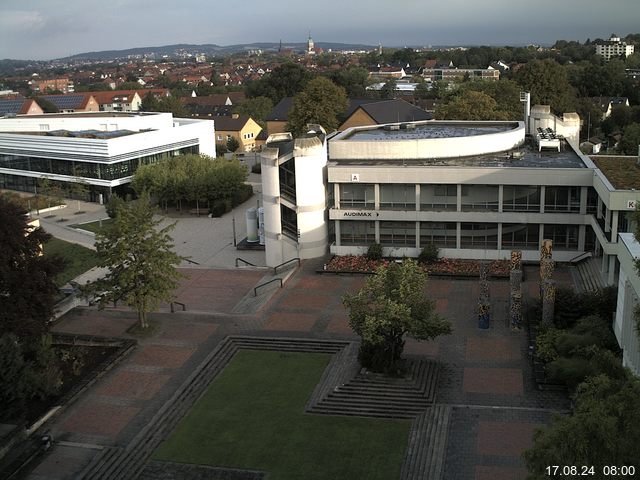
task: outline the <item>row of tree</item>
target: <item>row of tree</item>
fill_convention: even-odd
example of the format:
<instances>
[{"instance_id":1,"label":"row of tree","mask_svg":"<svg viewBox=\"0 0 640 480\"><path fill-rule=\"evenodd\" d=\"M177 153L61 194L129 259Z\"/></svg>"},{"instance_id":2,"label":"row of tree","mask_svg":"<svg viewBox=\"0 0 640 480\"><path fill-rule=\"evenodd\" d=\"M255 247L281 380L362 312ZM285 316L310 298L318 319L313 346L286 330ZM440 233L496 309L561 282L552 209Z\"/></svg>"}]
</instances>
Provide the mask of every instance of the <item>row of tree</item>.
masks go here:
<instances>
[{"instance_id":1,"label":"row of tree","mask_svg":"<svg viewBox=\"0 0 640 480\"><path fill-rule=\"evenodd\" d=\"M157 199L166 210L170 204L182 208L182 202L193 202L199 211L203 202L207 204L220 200L230 200L242 190L248 174L246 167L235 159L228 160L220 157L215 159L202 155L189 154L175 157L160 163L141 166L136 172L132 181L132 187L140 194L145 191Z\"/></svg>"}]
</instances>

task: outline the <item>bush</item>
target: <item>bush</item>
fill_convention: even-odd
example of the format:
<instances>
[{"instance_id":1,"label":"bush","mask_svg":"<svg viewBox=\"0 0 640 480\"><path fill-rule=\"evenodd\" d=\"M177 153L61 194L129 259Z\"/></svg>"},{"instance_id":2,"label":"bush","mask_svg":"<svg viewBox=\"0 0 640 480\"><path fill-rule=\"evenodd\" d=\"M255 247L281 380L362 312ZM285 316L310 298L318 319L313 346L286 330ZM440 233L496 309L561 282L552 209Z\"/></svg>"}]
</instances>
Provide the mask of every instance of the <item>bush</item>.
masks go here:
<instances>
[{"instance_id":1,"label":"bush","mask_svg":"<svg viewBox=\"0 0 640 480\"><path fill-rule=\"evenodd\" d=\"M432 264L438 262L439 252L439 248L433 244L429 244L424 247L420 253L418 257L418 262L422 264Z\"/></svg>"},{"instance_id":2,"label":"bush","mask_svg":"<svg viewBox=\"0 0 640 480\"><path fill-rule=\"evenodd\" d=\"M547 362L555 360L559 357L556 347L557 338L561 335L562 331L552 327L541 333L536 338L536 356L541 360Z\"/></svg>"},{"instance_id":3,"label":"bush","mask_svg":"<svg viewBox=\"0 0 640 480\"><path fill-rule=\"evenodd\" d=\"M366 255L369 260L382 260L383 256L383 248L381 244L376 243L369 246L368 250Z\"/></svg>"},{"instance_id":4,"label":"bush","mask_svg":"<svg viewBox=\"0 0 640 480\"><path fill-rule=\"evenodd\" d=\"M242 184L238 190L233 193L231 200L233 207L237 206L243 203L253 196L253 186L246 184Z\"/></svg>"},{"instance_id":5,"label":"bush","mask_svg":"<svg viewBox=\"0 0 640 480\"><path fill-rule=\"evenodd\" d=\"M210 212L213 217L219 217L223 215L226 211L226 206L224 201L222 200L217 200L215 201L214 201L211 207Z\"/></svg>"},{"instance_id":6,"label":"bush","mask_svg":"<svg viewBox=\"0 0 640 480\"><path fill-rule=\"evenodd\" d=\"M109 199L105 207L107 215L111 218L115 218L118 207L124 203L124 200L116 194L112 194Z\"/></svg>"},{"instance_id":7,"label":"bush","mask_svg":"<svg viewBox=\"0 0 640 480\"><path fill-rule=\"evenodd\" d=\"M259 163L255 163L251 168L251 172L257 174L261 174L261 164Z\"/></svg>"},{"instance_id":8,"label":"bush","mask_svg":"<svg viewBox=\"0 0 640 480\"><path fill-rule=\"evenodd\" d=\"M626 370L622 365L621 360L611 351L592 345L593 346L583 347L575 351L575 355L568 357L561 357L547 364L547 375L551 380L562 382L573 391L581 383L589 377L597 375L604 374L613 379L623 379L626 375Z\"/></svg>"}]
</instances>

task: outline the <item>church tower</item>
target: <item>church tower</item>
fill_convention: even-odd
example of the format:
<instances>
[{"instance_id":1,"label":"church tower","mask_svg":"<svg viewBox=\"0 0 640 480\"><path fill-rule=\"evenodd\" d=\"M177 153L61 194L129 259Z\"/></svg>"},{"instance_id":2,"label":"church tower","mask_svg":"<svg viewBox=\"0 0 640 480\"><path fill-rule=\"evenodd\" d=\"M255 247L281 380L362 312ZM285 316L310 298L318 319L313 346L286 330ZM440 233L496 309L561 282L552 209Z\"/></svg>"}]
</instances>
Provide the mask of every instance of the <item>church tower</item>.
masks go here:
<instances>
[{"instance_id":1,"label":"church tower","mask_svg":"<svg viewBox=\"0 0 640 480\"><path fill-rule=\"evenodd\" d=\"M311 37L310 31L309 33L307 45L307 54L311 55L315 53L314 45L314 41Z\"/></svg>"}]
</instances>

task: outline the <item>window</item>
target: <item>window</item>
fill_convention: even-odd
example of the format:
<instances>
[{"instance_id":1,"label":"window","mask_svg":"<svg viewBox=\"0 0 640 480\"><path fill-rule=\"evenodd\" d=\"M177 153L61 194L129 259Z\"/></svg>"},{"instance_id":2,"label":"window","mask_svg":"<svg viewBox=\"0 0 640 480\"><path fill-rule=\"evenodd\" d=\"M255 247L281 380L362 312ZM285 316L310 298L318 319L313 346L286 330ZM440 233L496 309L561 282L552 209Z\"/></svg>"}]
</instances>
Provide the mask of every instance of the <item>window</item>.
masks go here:
<instances>
[{"instance_id":1,"label":"window","mask_svg":"<svg viewBox=\"0 0 640 480\"><path fill-rule=\"evenodd\" d=\"M295 203L296 199L296 189L295 166L294 158L283 163L279 167L279 179L281 195L286 198Z\"/></svg>"},{"instance_id":2,"label":"window","mask_svg":"<svg viewBox=\"0 0 640 480\"><path fill-rule=\"evenodd\" d=\"M42 131L48 131L49 129L49 125L47 124L39 124L39 130Z\"/></svg>"},{"instance_id":3,"label":"window","mask_svg":"<svg viewBox=\"0 0 640 480\"><path fill-rule=\"evenodd\" d=\"M539 245L539 224L503 224L502 229L502 248L517 248L537 250Z\"/></svg>"},{"instance_id":4,"label":"window","mask_svg":"<svg viewBox=\"0 0 640 480\"><path fill-rule=\"evenodd\" d=\"M341 245L354 245L365 246L375 243L375 222L371 221L340 221L340 227Z\"/></svg>"},{"instance_id":5,"label":"window","mask_svg":"<svg viewBox=\"0 0 640 480\"><path fill-rule=\"evenodd\" d=\"M223 139L222 135L217 135L217 139L218 141L222 141Z\"/></svg>"},{"instance_id":6,"label":"window","mask_svg":"<svg viewBox=\"0 0 640 480\"><path fill-rule=\"evenodd\" d=\"M490 223L461 223L461 248L480 249L497 249L497 237L498 225Z\"/></svg>"},{"instance_id":7,"label":"window","mask_svg":"<svg viewBox=\"0 0 640 480\"><path fill-rule=\"evenodd\" d=\"M297 225L297 217L296 212L283 205L281 205L281 223L282 233L293 240L297 241L299 235Z\"/></svg>"},{"instance_id":8,"label":"window","mask_svg":"<svg viewBox=\"0 0 640 480\"><path fill-rule=\"evenodd\" d=\"M579 213L580 207L580 187L554 186L547 186L545 189L545 212L556 212Z\"/></svg>"},{"instance_id":9,"label":"window","mask_svg":"<svg viewBox=\"0 0 640 480\"><path fill-rule=\"evenodd\" d=\"M456 248L456 222L420 222L420 246L423 247L432 244L440 248Z\"/></svg>"},{"instance_id":10,"label":"window","mask_svg":"<svg viewBox=\"0 0 640 480\"><path fill-rule=\"evenodd\" d=\"M416 247L416 222L398 222L380 221L380 244L395 247Z\"/></svg>"},{"instance_id":11,"label":"window","mask_svg":"<svg viewBox=\"0 0 640 480\"><path fill-rule=\"evenodd\" d=\"M499 187L496 185L464 185L462 189L462 211L498 211Z\"/></svg>"},{"instance_id":12,"label":"window","mask_svg":"<svg viewBox=\"0 0 640 480\"><path fill-rule=\"evenodd\" d=\"M420 209L424 211L437 210L457 210L457 185L440 185L424 184L420 186Z\"/></svg>"},{"instance_id":13,"label":"window","mask_svg":"<svg viewBox=\"0 0 640 480\"><path fill-rule=\"evenodd\" d=\"M527 211L540 212L540 186L529 186L505 185L503 188L503 211Z\"/></svg>"},{"instance_id":14,"label":"window","mask_svg":"<svg viewBox=\"0 0 640 480\"><path fill-rule=\"evenodd\" d=\"M380 209L395 210L415 210L415 185L411 184L384 184L380 186Z\"/></svg>"},{"instance_id":15,"label":"window","mask_svg":"<svg viewBox=\"0 0 640 480\"><path fill-rule=\"evenodd\" d=\"M354 208L367 209L375 209L374 190L374 185L370 184L340 184L340 206L344 209Z\"/></svg>"},{"instance_id":16,"label":"window","mask_svg":"<svg viewBox=\"0 0 640 480\"><path fill-rule=\"evenodd\" d=\"M546 224L544 227L544 237L553 240L553 248L559 250L578 250L578 225L565 225L567 224L554 225Z\"/></svg>"}]
</instances>

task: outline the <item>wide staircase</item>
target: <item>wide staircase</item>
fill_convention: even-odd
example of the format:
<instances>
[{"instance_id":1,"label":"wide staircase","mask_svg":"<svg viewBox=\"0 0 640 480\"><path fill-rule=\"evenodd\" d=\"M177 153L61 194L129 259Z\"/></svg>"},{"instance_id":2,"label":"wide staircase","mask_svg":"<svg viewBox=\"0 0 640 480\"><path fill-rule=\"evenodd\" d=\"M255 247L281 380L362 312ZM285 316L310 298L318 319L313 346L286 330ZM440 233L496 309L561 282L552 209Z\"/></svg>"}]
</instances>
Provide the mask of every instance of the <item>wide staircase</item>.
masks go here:
<instances>
[{"instance_id":1,"label":"wide staircase","mask_svg":"<svg viewBox=\"0 0 640 480\"><path fill-rule=\"evenodd\" d=\"M578 290L582 292L595 291L607 286L606 282L601 273L600 270L602 259L598 257L590 258L574 265L573 273L574 281Z\"/></svg>"}]
</instances>

